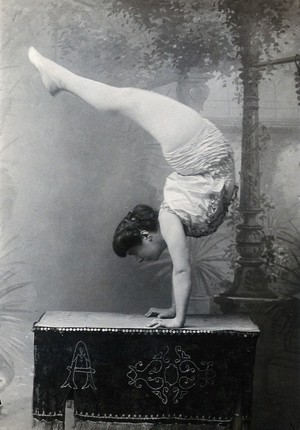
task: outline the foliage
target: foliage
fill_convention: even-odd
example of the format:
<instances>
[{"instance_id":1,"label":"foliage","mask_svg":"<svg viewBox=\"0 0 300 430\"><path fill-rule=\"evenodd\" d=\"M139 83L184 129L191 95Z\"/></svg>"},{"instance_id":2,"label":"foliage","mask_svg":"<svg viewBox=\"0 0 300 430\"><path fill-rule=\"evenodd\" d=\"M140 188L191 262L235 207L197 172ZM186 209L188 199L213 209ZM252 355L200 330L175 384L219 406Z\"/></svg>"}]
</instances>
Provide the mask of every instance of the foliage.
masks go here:
<instances>
[{"instance_id":1,"label":"foliage","mask_svg":"<svg viewBox=\"0 0 300 430\"><path fill-rule=\"evenodd\" d=\"M257 60L259 57L268 58L280 51L279 41L289 29L289 24L286 19L293 11L299 17L296 0L254 0L247 2L240 0L217 0L213 2L206 0L182 0L164 1L116 0L111 3L111 14L115 16L124 16L123 26L130 19L136 22L140 31L146 32L148 36L148 52L143 56L144 66L150 67L153 63L160 67L166 63L177 70L181 75L196 67L204 71L220 71L224 75L231 75L233 70Z\"/></svg>"},{"instance_id":2,"label":"foliage","mask_svg":"<svg viewBox=\"0 0 300 430\"><path fill-rule=\"evenodd\" d=\"M288 43L291 38L288 18L299 16L296 0L253 0L249 3L242 0L161 0L104 0L100 3L96 0L83 1L73 0L62 1L58 0L34 0L23 5L15 0L10 0L10 8L4 11L9 21L13 15L14 27L20 29L19 33L15 33L13 40L3 40L3 46L9 46L17 51L24 44L23 33L29 32L30 43L35 44L45 54L71 68L76 70L77 64L81 63L80 72L110 83L122 82L122 85L157 86L156 81L177 81L179 77L194 69L198 73L220 71L223 76L229 76L251 58L250 53L256 48L264 59L275 55L282 47L281 43Z\"/></svg>"},{"instance_id":3,"label":"foliage","mask_svg":"<svg viewBox=\"0 0 300 430\"><path fill-rule=\"evenodd\" d=\"M270 285L278 296L282 300L271 305L266 311L267 318L272 319L274 326L280 335L287 335L292 332L293 327L298 327L299 315L300 285L300 230L295 224L291 208L278 214L274 205L267 199L264 203L268 228L268 234L265 235L265 252L264 256L266 264L266 270L269 277Z\"/></svg>"},{"instance_id":4,"label":"foliage","mask_svg":"<svg viewBox=\"0 0 300 430\"><path fill-rule=\"evenodd\" d=\"M263 255L266 267L266 272L271 283L280 281L286 287L284 293L286 295L296 292L300 285L300 265L299 261L300 253L300 232L296 227L293 222L295 216L292 212L291 208L288 210L277 211L274 204L266 195L262 194L261 199L262 203L263 213L260 218L263 223L264 229L264 239L265 251Z\"/></svg>"},{"instance_id":5,"label":"foliage","mask_svg":"<svg viewBox=\"0 0 300 430\"><path fill-rule=\"evenodd\" d=\"M117 15L122 14L133 18L139 27L140 31L145 31L149 36L149 48L152 50L144 55L144 67L153 64L161 68L165 63L183 74L195 67L199 67L205 71L217 68L221 57L229 60L230 65L235 61L235 51L228 32L225 27L224 17L213 7L211 2L206 0L197 0L186 1L178 0L167 2L128 0L117 0L112 3L112 14ZM222 69L225 74L225 62ZM229 73L230 66L226 66Z\"/></svg>"},{"instance_id":6,"label":"foliage","mask_svg":"<svg viewBox=\"0 0 300 430\"><path fill-rule=\"evenodd\" d=\"M21 357L21 352L24 351L25 346L21 338L21 319L16 316L26 311L24 307L24 298L19 293L29 284L26 282L19 282L15 281L18 274L18 268L21 262L11 260L12 255L16 251L15 244L17 237L14 237L5 243L4 238L4 233L8 222L11 218L17 193L13 180L11 176L9 166L10 162L6 152L11 146L19 143L19 136L16 136L3 144L0 151L1 160L0 169L0 223L1 227L0 240L0 392L4 390L14 377L14 373L15 357ZM2 79L6 82L2 89L3 94L0 133L1 140L5 134L5 126L10 123L10 119L14 114L14 102L16 98L15 92L16 86L20 83L20 78L12 65L3 63L2 74Z\"/></svg>"},{"instance_id":7,"label":"foliage","mask_svg":"<svg viewBox=\"0 0 300 430\"><path fill-rule=\"evenodd\" d=\"M290 297L299 293L300 281L300 231L294 222L297 212L297 203L294 207L287 209L277 210L273 201L266 194L261 193L261 204L262 212L259 216L260 225L262 225L264 250L262 255L262 259L265 267L266 274L271 286L278 285L279 290L275 292L281 296ZM238 225L242 223L242 217L239 209L239 202L237 198L230 207L226 223L231 230L231 235L234 239L238 231ZM225 247L225 257L229 259L231 263L231 268L235 270L238 264L238 259L239 255L234 240Z\"/></svg>"},{"instance_id":8,"label":"foliage","mask_svg":"<svg viewBox=\"0 0 300 430\"><path fill-rule=\"evenodd\" d=\"M283 290L281 287L280 291L275 291L281 295L287 296L299 293L300 281L300 230L296 226L294 222L295 214L293 208L278 211L270 198L262 192L261 197L261 204L262 212L259 219L263 228L263 237L264 251L262 256L267 276L271 285L278 283L285 286ZM233 238L238 233L238 226L242 221L241 213L238 211L239 203L237 199L230 207L227 219L227 224L231 229ZM225 250L225 256L230 259L232 269L236 268L239 255L234 242L231 242Z\"/></svg>"},{"instance_id":9,"label":"foliage","mask_svg":"<svg viewBox=\"0 0 300 430\"><path fill-rule=\"evenodd\" d=\"M17 274L17 266L23 262L17 261L9 261L11 254L15 251L12 247L16 239L16 236L6 243L3 243L0 256L0 335L1 339L0 348L0 391L9 383L13 376L14 357L20 356L25 347L21 337L20 329L21 319L15 315L22 314L27 311L24 305L24 297L19 294L30 282L14 282L14 279ZM4 385L3 378L6 379Z\"/></svg>"},{"instance_id":10,"label":"foliage","mask_svg":"<svg viewBox=\"0 0 300 430\"><path fill-rule=\"evenodd\" d=\"M271 54L280 52L279 46L279 40L286 32L290 26L286 19L290 15L291 9L295 8L297 2L293 0L274 0L270 1L262 0L253 0L250 2L246 2L239 0L217 0L216 4L219 11L226 16L226 25L230 28L233 44L238 47L242 63L244 66L256 60L260 57L268 58Z\"/></svg>"}]
</instances>

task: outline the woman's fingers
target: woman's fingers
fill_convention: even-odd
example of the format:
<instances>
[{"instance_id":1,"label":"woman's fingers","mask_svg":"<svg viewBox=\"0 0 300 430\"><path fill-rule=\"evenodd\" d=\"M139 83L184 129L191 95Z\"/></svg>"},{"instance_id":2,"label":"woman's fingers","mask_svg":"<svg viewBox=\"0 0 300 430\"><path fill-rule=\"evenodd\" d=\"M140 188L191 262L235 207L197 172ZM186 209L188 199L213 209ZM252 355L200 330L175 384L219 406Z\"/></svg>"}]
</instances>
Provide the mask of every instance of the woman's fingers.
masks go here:
<instances>
[{"instance_id":1,"label":"woman's fingers","mask_svg":"<svg viewBox=\"0 0 300 430\"><path fill-rule=\"evenodd\" d=\"M160 319L169 318L174 318L176 314L176 312L173 308L169 308L165 309L152 307L145 315L147 317L154 317L154 316Z\"/></svg>"},{"instance_id":2,"label":"woman's fingers","mask_svg":"<svg viewBox=\"0 0 300 430\"><path fill-rule=\"evenodd\" d=\"M158 328L162 326L162 320L159 319L156 319L152 320L148 325L147 323L147 327L152 328Z\"/></svg>"},{"instance_id":3,"label":"woman's fingers","mask_svg":"<svg viewBox=\"0 0 300 430\"><path fill-rule=\"evenodd\" d=\"M161 328L179 328L183 326L183 324L182 324L176 320L176 318L167 319L163 319L155 318L149 324L148 323L146 327L154 329Z\"/></svg>"},{"instance_id":4,"label":"woman's fingers","mask_svg":"<svg viewBox=\"0 0 300 430\"><path fill-rule=\"evenodd\" d=\"M158 316L158 315L160 311L161 310L159 310L156 308L150 308L150 309L145 315L146 317L157 316Z\"/></svg>"}]
</instances>

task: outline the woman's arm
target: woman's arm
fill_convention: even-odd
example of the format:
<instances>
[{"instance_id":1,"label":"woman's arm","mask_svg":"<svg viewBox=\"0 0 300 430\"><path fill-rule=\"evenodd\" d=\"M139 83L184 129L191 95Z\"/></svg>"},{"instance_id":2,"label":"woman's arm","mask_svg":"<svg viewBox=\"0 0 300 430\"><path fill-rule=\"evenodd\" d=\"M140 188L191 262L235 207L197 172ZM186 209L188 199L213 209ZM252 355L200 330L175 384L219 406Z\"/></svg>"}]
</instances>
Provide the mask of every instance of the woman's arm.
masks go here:
<instances>
[{"instance_id":1,"label":"woman's arm","mask_svg":"<svg viewBox=\"0 0 300 430\"><path fill-rule=\"evenodd\" d=\"M182 327L185 323L188 306L191 290L191 271L189 259L189 252L186 238L181 221L176 215L168 212L162 211L159 217L160 229L168 248L171 258L173 266L172 276L173 290L173 303L175 304L176 312L175 318L159 320L155 318L149 325L149 327Z\"/></svg>"}]
</instances>

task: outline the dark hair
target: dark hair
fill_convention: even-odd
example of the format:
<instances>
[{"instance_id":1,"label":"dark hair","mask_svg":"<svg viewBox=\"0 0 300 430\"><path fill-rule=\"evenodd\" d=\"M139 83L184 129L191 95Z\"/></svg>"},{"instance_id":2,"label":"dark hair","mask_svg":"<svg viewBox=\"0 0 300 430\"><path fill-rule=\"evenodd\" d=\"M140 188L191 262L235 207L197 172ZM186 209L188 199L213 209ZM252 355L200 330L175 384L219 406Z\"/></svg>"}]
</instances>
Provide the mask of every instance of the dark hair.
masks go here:
<instances>
[{"instance_id":1,"label":"dark hair","mask_svg":"<svg viewBox=\"0 0 300 430\"><path fill-rule=\"evenodd\" d=\"M149 206L140 204L136 206L134 209L125 216L116 229L113 239L113 248L115 253L120 257L126 257L128 250L133 247L142 244L142 238L141 231L146 230L150 232L156 232L158 228L158 212Z\"/></svg>"}]
</instances>

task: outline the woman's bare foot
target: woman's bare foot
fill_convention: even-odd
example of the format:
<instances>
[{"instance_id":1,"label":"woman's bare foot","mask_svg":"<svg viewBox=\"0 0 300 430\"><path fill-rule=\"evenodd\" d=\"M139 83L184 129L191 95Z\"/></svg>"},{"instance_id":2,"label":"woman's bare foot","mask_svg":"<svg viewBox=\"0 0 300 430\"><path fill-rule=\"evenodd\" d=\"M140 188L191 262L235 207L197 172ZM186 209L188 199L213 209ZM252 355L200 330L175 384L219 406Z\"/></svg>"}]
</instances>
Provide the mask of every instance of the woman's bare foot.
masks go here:
<instances>
[{"instance_id":1,"label":"woman's bare foot","mask_svg":"<svg viewBox=\"0 0 300 430\"><path fill-rule=\"evenodd\" d=\"M30 61L33 65L39 72L43 83L51 95L54 95L64 88L59 77L59 71L66 70L54 62L44 57L34 48L30 47L28 51L28 57Z\"/></svg>"}]
</instances>

